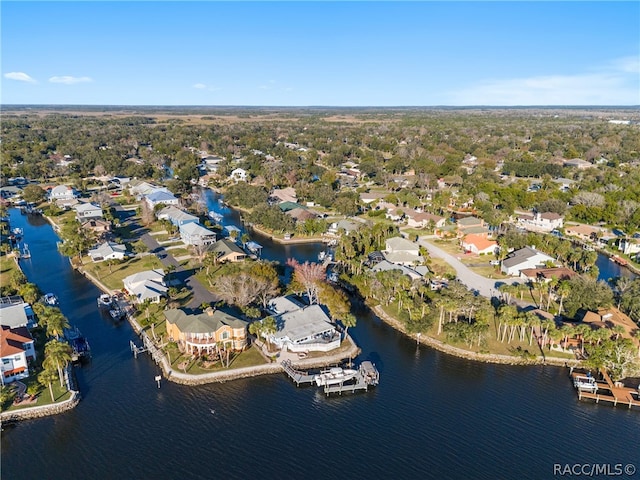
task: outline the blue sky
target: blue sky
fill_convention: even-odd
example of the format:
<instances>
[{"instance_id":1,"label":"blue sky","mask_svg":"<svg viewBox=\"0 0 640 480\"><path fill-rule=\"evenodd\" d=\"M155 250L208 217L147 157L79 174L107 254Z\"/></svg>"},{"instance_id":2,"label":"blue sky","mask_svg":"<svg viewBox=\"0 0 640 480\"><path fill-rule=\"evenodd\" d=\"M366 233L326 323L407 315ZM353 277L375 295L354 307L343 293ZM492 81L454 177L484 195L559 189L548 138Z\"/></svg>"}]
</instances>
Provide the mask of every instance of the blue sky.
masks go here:
<instances>
[{"instance_id":1,"label":"blue sky","mask_svg":"<svg viewBox=\"0 0 640 480\"><path fill-rule=\"evenodd\" d=\"M1 103L8 104L179 105L332 106L539 105L640 105L640 2L331 2L150 2L24 2L1 2Z\"/></svg>"}]
</instances>

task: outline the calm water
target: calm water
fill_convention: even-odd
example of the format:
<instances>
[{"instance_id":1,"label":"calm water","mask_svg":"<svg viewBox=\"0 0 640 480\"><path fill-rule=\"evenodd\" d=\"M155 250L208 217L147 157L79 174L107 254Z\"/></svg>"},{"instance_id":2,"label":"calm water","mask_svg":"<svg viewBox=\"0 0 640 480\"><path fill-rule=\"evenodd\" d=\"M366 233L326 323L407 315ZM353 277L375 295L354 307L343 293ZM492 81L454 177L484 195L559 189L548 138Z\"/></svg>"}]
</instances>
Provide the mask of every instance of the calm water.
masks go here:
<instances>
[{"instance_id":1,"label":"calm water","mask_svg":"<svg viewBox=\"0 0 640 480\"><path fill-rule=\"evenodd\" d=\"M59 416L24 422L2 433L2 479L65 479L69 478L170 479L262 478L267 479L376 479L392 475L398 479L428 478L447 479L540 479L553 477L553 463L635 463L640 469L640 412L578 402L564 369L548 367L508 367L464 361L418 346L365 312L360 312L358 326L350 330L363 351L361 358L374 360L381 372L381 385L368 393L327 398L313 388L296 388L283 374L197 387L183 387L163 380L160 390L153 379L159 370L147 355L134 359L128 348L129 339L136 339L127 323L116 326L99 316L95 301L100 292L82 276L71 271L67 260L57 255L54 232L45 221L21 216L12 210L12 226L23 227L33 258L22 263L26 274L44 290L58 294L63 312L88 336L93 348L93 362L76 370L83 399L76 409Z\"/></svg>"}]
</instances>

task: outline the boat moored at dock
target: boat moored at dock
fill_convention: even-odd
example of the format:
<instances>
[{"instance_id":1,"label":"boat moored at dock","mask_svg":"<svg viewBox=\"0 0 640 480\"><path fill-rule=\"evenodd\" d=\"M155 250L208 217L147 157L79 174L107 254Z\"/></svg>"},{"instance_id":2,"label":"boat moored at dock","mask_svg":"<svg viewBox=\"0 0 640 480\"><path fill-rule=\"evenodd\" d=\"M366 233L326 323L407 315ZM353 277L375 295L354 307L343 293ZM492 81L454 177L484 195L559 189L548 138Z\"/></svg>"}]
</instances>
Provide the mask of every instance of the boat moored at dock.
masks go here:
<instances>
[{"instance_id":1,"label":"boat moored at dock","mask_svg":"<svg viewBox=\"0 0 640 480\"><path fill-rule=\"evenodd\" d=\"M45 304L49 306L58 306L59 302L58 299L56 295L52 293L48 293L44 295L42 299Z\"/></svg>"},{"instance_id":2,"label":"boat moored at dock","mask_svg":"<svg viewBox=\"0 0 640 480\"><path fill-rule=\"evenodd\" d=\"M97 302L99 308L110 308L112 307L114 303L112 298L111 295L104 293L106 294L102 294L98 297Z\"/></svg>"},{"instance_id":3,"label":"boat moored at dock","mask_svg":"<svg viewBox=\"0 0 640 480\"><path fill-rule=\"evenodd\" d=\"M314 381L317 386L334 385L344 383L353 379L359 371L351 369L344 369L340 367L334 367L327 370L325 370L314 376Z\"/></svg>"},{"instance_id":4,"label":"boat moored at dock","mask_svg":"<svg viewBox=\"0 0 640 480\"><path fill-rule=\"evenodd\" d=\"M76 362L84 360L88 360L91 356L91 351L89 343L85 336L79 331L77 327L65 329L64 336L70 346L72 351L71 358L73 362Z\"/></svg>"}]
</instances>

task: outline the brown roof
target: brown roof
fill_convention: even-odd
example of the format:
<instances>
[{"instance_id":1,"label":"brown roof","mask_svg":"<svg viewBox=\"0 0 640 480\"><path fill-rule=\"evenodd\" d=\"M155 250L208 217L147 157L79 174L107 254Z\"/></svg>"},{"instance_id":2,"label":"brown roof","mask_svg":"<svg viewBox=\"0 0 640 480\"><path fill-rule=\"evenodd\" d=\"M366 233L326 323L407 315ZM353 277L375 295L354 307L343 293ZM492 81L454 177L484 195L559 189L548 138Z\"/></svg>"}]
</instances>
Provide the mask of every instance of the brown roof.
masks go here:
<instances>
[{"instance_id":1,"label":"brown roof","mask_svg":"<svg viewBox=\"0 0 640 480\"><path fill-rule=\"evenodd\" d=\"M0 349L2 357L24 352L24 348L21 346L25 343L34 342L26 326L12 329L6 326L2 326L2 329L0 333Z\"/></svg>"}]
</instances>

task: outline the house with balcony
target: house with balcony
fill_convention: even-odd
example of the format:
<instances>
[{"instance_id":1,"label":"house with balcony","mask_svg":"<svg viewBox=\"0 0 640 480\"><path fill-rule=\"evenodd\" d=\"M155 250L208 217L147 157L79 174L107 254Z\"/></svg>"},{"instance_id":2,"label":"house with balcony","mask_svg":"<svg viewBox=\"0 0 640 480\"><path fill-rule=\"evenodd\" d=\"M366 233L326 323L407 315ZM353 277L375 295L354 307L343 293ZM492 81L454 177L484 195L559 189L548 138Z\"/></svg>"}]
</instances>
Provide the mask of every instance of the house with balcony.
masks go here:
<instances>
[{"instance_id":1,"label":"house with balcony","mask_svg":"<svg viewBox=\"0 0 640 480\"><path fill-rule=\"evenodd\" d=\"M200 225L198 223L190 222L180 226L180 236L183 242L187 245L194 245L198 246L207 245L213 245L216 241L216 235L215 233Z\"/></svg>"},{"instance_id":2,"label":"house with balcony","mask_svg":"<svg viewBox=\"0 0 640 480\"><path fill-rule=\"evenodd\" d=\"M29 363L35 361L36 357L36 353L34 345L34 341L27 327L11 328L4 325L0 327L0 367L2 378L2 384L10 383L14 381L23 379L29 377Z\"/></svg>"},{"instance_id":3,"label":"house with balcony","mask_svg":"<svg viewBox=\"0 0 640 480\"><path fill-rule=\"evenodd\" d=\"M305 305L290 296L274 298L269 305L275 319L277 328L276 332L269 335L268 341L282 351L303 352L318 351L327 352L340 347L341 334L337 331L336 327L320 305Z\"/></svg>"},{"instance_id":4,"label":"house with balcony","mask_svg":"<svg viewBox=\"0 0 640 480\"><path fill-rule=\"evenodd\" d=\"M79 196L75 189L68 185L59 185L52 188L49 193L49 202L56 202L62 200L66 201L75 199Z\"/></svg>"},{"instance_id":5,"label":"house with balcony","mask_svg":"<svg viewBox=\"0 0 640 480\"><path fill-rule=\"evenodd\" d=\"M239 351L244 350L248 344L247 329L248 322L234 316L209 307L205 312L197 314L188 314L180 309L169 309L164 311L169 339L177 342L186 353L194 355L211 354L221 349Z\"/></svg>"},{"instance_id":6,"label":"house with balcony","mask_svg":"<svg viewBox=\"0 0 640 480\"><path fill-rule=\"evenodd\" d=\"M237 262L244 261L247 257L246 252L239 247L239 246L229 239L224 238L215 242L211 248L211 252L216 255L220 263L229 262Z\"/></svg>"},{"instance_id":7,"label":"house with balcony","mask_svg":"<svg viewBox=\"0 0 640 480\"><path fill-rule=\"evenodd\" d=\"M562 228L564 224L564 220L562 216L554 212L546 212L542 213L538 212L534 212L531 214L522 214L517 216L517 226L526 230L542 232L550 232L556 229Z\"/></svg>"}]
</instances>

